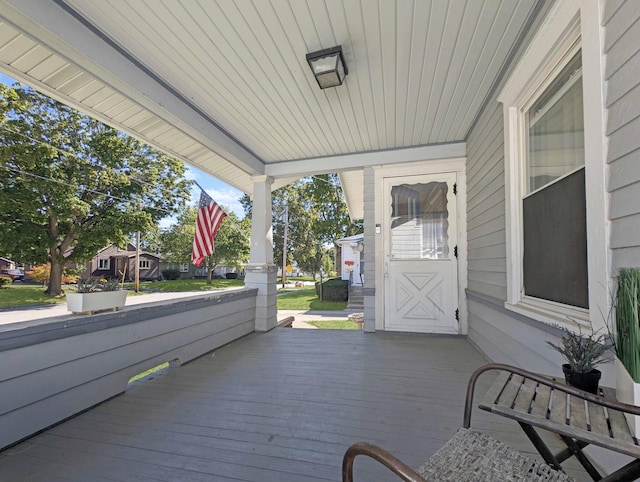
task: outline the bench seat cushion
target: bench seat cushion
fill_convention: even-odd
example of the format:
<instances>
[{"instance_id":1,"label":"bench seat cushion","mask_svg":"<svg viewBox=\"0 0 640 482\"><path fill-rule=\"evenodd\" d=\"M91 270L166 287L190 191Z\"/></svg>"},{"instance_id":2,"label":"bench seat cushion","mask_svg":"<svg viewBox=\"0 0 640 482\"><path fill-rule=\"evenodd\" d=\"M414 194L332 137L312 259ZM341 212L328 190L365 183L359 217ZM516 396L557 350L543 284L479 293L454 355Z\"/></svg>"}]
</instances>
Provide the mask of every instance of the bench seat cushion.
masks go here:
<instances>
[{"instance_id":1,"label":"bench seat cushion","mask_svg":"<svg viewBox=\"0 0 640 482\"><path fill-rule=\"evenodd\" d=\"M476 482L485 481L489 482L508 481L573 481L565 474L555 470L546 464L520 452L497 440L483 433L470 429L461 428L452 439L448 442L425 463L418 469L418 473L422 475L427 481Z\"/></svg>"}]
</instances>

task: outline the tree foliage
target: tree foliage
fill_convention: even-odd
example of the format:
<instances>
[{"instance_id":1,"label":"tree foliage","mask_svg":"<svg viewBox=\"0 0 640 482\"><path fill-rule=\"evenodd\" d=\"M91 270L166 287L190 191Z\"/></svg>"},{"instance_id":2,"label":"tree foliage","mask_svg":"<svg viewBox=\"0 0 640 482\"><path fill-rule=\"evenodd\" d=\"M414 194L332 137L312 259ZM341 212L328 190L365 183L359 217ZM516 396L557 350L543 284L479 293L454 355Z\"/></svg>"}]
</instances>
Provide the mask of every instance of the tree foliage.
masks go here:
<instances>
[{"instance_id":1,"label":"tree foliage","mask_svg":"<svg viewBox=\"0 0 640 482\"><path fill-rule=\"evenodd\" d=\"M139 142L54 100L25 87L11 88L0 83L0 218L3 228L0 232L0 250L6 255L30 263L51 263L51 277L47 293L51 295L60 295L63 263L90 259L101 248L111 243L123 244L131 232L151 230L159 219L175 211L188 196L189 182L183 178L184 168L182 163Z\"/></svg>"},{"instance_id":2,"label":"tree foliage","mask_svg":"<svg viewBox=\"0 0 640 482\"><path fill-rule=\"evenodd\" d=\"M302 179L274 191L272 198L274 236L274 261L281 268L283 261L284 224L288 222L287 264L295 262L301 270L315 274L324 266L328 265L327 258L331 259L331 247L336 239L362 232L362 221L351 222L337 174L327 174ZM249 206L246 198L241 201L247 210Z\"/></svg>"},{"instance_id":3,"label":"tree foliage","mask_svg":"<svg viewBox=\"0 0 640 482\"><path fill-rule=\"evenodd\" d=\"M215 250L213 254L206 257L201 265L207 269L209 282L215 268L222 264L238 268L249 259L250 243L250 220L246 218L240 221L235 213L222 206L221 207L228 214L220 226L214 242ZM165 260L177 263L184 263L191 262L191 255L194 236L197 211L197 207L190 207L185 209L179 214L176 223L160 234L160 248Z\"/></svg>"}]
</instances>

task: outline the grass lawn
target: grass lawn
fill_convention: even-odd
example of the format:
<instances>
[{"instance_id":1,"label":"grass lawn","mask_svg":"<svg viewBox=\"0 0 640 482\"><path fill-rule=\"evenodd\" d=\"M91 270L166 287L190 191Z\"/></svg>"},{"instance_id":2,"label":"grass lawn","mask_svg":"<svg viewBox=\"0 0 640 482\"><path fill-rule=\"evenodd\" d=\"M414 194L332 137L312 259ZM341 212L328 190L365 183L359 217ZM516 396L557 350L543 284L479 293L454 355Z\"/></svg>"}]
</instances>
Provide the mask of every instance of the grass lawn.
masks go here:
<instances>
[{"instance_id":1,"label":"grass lawn","mask_svg":"<svg viewBox=\"0 0 640 482\"><path fill-rule=\"evenodd\" d=\"M355 330L359 329L357 324L350 320L325 320L321 321L307 321L306 323L310 324L320 329L346 330Z\"/></svg>"},{"instance_id":2,"label":"grass lawn","mask_svg":"<svg viewBox=\"0 0 640 482\"><path fill-rule=\"evenodd\" d=\"M65 302L65 297L50 297L44 293L46 288L41 285L23 284L19 281L5 286L0 291L0 308L4 308L40 304L52 304ZM75 292L75 287L71 289L65 286L63 289Z\"/></svg>"},{"instance_id":3,"label":"grass lawn","mask_svg":"<svg viewBox=\"0 0 640 482\"><path fill-rule=\"evenodd\" d=\"M130 384L148 376L154 373L164 370L169 367L169 362L164 362L166 363L161 364L146 371L137 375L133 376L128 382Z\"/></svg>"},{"instance_id":4,"label":"grass lawn","mask_svg":"<svg viewBox=\"0 0 640 482\"><path fill-rule=\"evenodd\" d=\"M278 296L277 301L277 308L280 310L311 310L334 311L340 311L346 308L346 302L320 301L317 297L314 287L309 287L296 290Z\"/></svg>"},{"instance_id":5,"label":"grass lawn","mask_svg":"<svg viewBox=\"0 0 640 482\"><path fill-rule=\"evenodd\" d=\"M42 285L30 284L23 284L19 281L5 286L0 291L0 308L6 308L33 305L46 304L64 303L66 300L64 296L58 297L51 297L44 294L46 288ZM211 285L206 285L206 279L198 279L194 280L169 280L157 282L141 282L140 285L141 290L173 292L195 291L244 286L243 280L239 280L213 279ZM130 289L128 296L141 295L145 295L144 291L137 294L133 292L133 283L125 283L124 287ZM64 292L76 292L76 285L63 285Z\"/></svg>"},{"instance_id":6,"label":"grass lawn","mask_svg":"<svg viewBox=\"0 0 640 482\"><path fill-rule=\"evenodd\" d=\"M151 281L146 281L140 282L140 289L144 290L174 292L208 290L233 287L240 287L244 286L244 281L235 279L213 279L209 286L206 279L179 279L177 280ZM133 283L125 283L124 288L133 289Z\"/></svg>"}]
</instances>

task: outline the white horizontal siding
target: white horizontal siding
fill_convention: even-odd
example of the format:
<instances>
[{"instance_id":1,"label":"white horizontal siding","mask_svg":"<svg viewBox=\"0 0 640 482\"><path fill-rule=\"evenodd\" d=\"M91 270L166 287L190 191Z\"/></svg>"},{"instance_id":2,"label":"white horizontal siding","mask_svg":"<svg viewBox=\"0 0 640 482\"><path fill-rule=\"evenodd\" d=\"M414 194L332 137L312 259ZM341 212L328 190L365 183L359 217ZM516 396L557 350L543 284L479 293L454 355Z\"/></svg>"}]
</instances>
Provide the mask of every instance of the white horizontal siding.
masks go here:
<instances>
[{"instance_id":1,"label":"white horizontal siding","mask_svg":"<svg viewBox=\"0 0 640 482\"><path fill-rule=\"evenodd\" d=\"M69 323L68 317L51 318L48 325L32 326L18 326L2 331L0 338L0 365L12 369L0 371L0 388L4 394L0 401L0 449L125 391L129 378L167 361L185 363L210 351L254 331L256 306L256 290L239 290L176 301L148 304L142 308L124 308L123 312L94 315Z\"/></svg>"},{"instance_id":2,"label":"white horizontal siding","mask_svg":"<svg viewBox=\"0 0 640 482\"><path fill-rule=\"evenodd\" d=\"M610 247L612 251L612 265L614 270L621 267L640 266L640 136L640 62L640 4L636 2L621 2L608 0L605 5L604 18L607 92L605 101L608 110L606 131L609 137L607 160L609 173L608 189L610 193Z\"/></svg>"}]
</instances>

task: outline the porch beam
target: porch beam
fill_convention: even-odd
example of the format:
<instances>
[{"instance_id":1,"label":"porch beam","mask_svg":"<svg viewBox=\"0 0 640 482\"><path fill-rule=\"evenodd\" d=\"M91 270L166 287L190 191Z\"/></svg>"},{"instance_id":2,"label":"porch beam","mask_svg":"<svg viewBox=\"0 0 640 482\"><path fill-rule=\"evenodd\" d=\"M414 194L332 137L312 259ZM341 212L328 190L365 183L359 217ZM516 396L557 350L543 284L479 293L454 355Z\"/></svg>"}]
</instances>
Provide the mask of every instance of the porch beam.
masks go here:
<instances>
[{"instance_id":1,"label":"porch beam","mask_svg":"<svg viewBox=\"0 0 640 482\"><path fill-rule=\"evenodd\" d=\"M18 0L0 0L0 18L17 29L139 105L173 125L250 175L264 174L264 162L227 132L196 105L127 53L73 10L60 1L36 0L25 2Z\"/></svg>"},{"instance_id":2,"label":"porch beam","mask_svg":"<svg viewBox=\"0 0 640 482\"><path fill-rule=\"evenodd\" d=\"M322 174L332 172L337 172L384 164L392 164L416 161L434 160L466 157L466 142L457 142L455 143L433 144L424 146L407 148L393 149L332 156L311 158L299 160L270 163L265 166L265 174L273 178L292 177L297 176L302 177L315 174Z\"/></svg>"}]
</instances>

